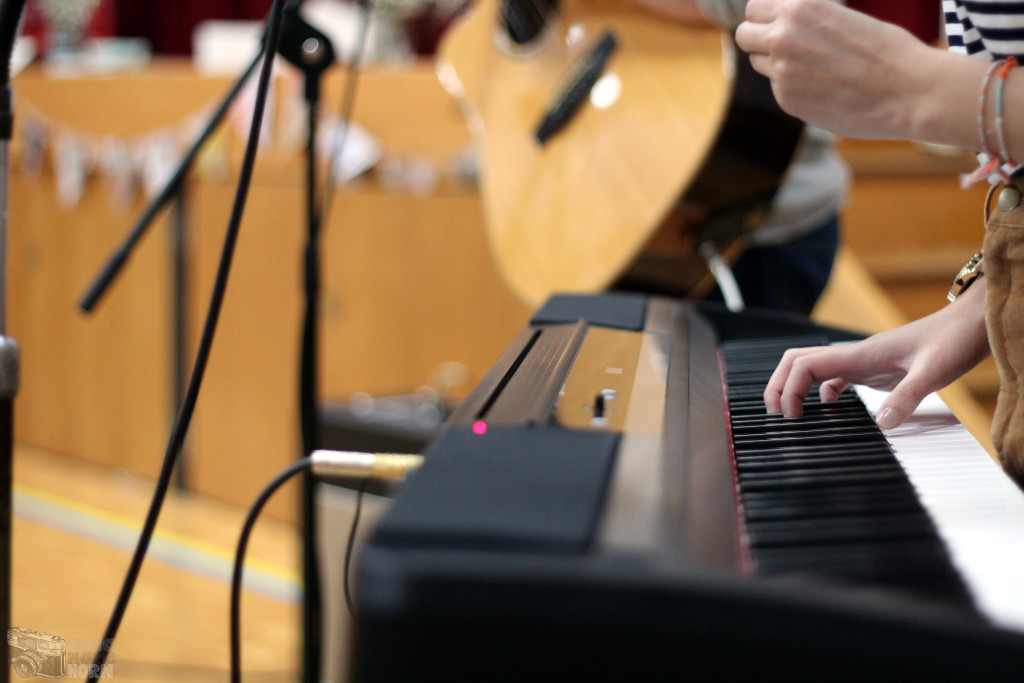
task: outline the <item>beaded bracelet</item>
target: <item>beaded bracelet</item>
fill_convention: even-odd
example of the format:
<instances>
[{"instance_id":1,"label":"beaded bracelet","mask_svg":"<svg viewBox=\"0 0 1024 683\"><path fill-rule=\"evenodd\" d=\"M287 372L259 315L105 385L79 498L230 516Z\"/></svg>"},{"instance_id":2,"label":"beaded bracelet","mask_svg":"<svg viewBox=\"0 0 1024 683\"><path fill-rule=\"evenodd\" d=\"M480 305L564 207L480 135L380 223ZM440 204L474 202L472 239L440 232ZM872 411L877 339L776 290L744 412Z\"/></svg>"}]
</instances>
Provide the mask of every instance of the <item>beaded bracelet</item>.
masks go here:
<instances>
[{"instance_id":1,"label":"beaded bracelet","mask_svg":"<svg viewBox=\"0 0 1024 683\"><path fill-rule=\"evenodd\" d=\"M989 88L992 77L1004 62L1002 61L994 61L987 71L982 81L979 99L978 122L978 126L980 146L979 150L990 153L990 149L987 138L985 122L986 106L988 98Z\"/></svg>"},{"instance_id":2,"label":"beaded bracelet","mask_svg":"<svg viewBox=\"0 0 1024 683\"><path fill-rule=\"evenodd\" d=\"M973 173L961 177L961 185L966 188L996 173L1007 182L1010 176L1002 169L1005 164L1017 165L1009 156L1003 122L1003 85L1010 70L1018 65L1017 57L1012 57L995 61L986 72L982 82L979 100L978 120L980 151L988 157ZM998 153L994 152L989 144L985 123L985 117L989 96L991 79L996 77L996 90L994 108L995 131L999 148Z\"/></svg>"},{"instance_id":3,"label":"beaded bracelet","mask_svg":"<svg viewBox=\"0 0 1024 683\"><path fill-rule=\"evenodd\" d=\"M1006 144L1003 123L1003 86L1009 71L1018 65L1017 58L1012 56L1005 60L997 75L995 103L995 123L996 133L999 145L1000 154L999 155L1003 162L1015 165L1010 156Z\"/></svg>"}]
</instances>

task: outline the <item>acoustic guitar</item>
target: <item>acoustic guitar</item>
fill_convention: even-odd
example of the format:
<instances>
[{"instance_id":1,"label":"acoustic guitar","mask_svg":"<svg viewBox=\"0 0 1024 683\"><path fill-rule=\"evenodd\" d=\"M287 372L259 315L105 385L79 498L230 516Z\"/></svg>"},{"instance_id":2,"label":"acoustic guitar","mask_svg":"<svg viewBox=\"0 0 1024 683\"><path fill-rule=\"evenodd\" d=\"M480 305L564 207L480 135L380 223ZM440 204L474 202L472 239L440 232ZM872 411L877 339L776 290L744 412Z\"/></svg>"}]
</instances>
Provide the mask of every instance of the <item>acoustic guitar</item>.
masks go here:
<instances>
[{"instance_id":1,"label":"acoustic guitar","mask_svg":"<svg viewBox=\"0 0 1024 683\"><path fill-rule=\"evenodd\" d=\"M485 223L494 258L509 288L527 304L538 305L555 291L596 292L615 286L690 296L710 281L694 245L708 238L727 251L755 227L767 210L799 138L802 125L777 107L767 81L752 69L746 56L720 31L677 24L648 13L626 0L480 0L447 31L438 49L437 72L444 87L460 102L478 146Z\"/></svg>"}]
</instances>

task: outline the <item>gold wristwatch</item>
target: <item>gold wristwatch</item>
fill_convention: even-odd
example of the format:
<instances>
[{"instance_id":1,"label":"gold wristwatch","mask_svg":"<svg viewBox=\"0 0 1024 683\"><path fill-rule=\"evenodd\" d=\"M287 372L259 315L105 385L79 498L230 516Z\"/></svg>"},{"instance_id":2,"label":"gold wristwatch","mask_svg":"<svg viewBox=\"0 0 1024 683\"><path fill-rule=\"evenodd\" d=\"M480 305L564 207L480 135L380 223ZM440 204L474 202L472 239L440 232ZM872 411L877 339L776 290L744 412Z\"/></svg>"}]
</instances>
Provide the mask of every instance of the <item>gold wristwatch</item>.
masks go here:
<instances>
[{"instance_id":1,"label":"gold wristwatch","mask_svg":"<svg viewBox=\"0 0 1024 683\"><path fill-rule=\"evenodd\" d=\"M956 276L948 292L947 297L951 303L970 286L977 278L983 274L982 268L983 256L982 252L979 252L970 258Z\"/></svg>"}]
</instances>

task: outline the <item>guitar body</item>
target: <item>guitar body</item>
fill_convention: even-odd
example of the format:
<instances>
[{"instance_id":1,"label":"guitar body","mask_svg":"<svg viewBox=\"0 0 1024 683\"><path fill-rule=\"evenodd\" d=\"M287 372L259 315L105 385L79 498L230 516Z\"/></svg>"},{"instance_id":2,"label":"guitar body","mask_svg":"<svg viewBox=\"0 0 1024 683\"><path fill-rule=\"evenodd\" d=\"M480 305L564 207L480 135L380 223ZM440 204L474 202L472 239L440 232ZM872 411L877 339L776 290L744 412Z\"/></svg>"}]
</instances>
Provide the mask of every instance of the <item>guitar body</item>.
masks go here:
<instances>
[{"instance_id":1,"label":"guitar body","mask_svg":"<svg viewBox=\"0 0 1024 683\"><path fill-rule=\"evenodd\" d=\"M683 26L645 13L626 0L562 0L541 34L523 46L509 41L503 29L504 6L492 0L481 0L447 33L438 53L438 75L443 85L461 102L481 153L481 190L490 245L506 283L525 302L535 306L557 291L599 291L617 284L682 295L691 292L708 273L695 254L695 241L711 237L720 245L732 243L756 225L764 214L789 161L802 127L776 107L767 86L719 31ZM535 135L539 123L559 98L572 71L609 28L617 44L601 71L601 79L562 128L541 144Z\"/></svg>"}]
</instances>

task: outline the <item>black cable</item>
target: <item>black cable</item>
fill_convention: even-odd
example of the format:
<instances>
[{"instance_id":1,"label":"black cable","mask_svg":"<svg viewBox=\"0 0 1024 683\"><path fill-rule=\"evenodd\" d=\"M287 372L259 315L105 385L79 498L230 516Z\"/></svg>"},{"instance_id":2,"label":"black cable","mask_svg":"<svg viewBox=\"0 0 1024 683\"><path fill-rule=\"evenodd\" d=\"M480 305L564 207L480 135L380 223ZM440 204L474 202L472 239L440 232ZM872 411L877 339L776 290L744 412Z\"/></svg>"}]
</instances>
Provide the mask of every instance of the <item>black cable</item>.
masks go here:
<instances>
[{"instance_id":1,"label":"black cable","mask_svg":"<svg viewBox=\"0 0 1024 683\"><path fill-rule=\"evenodd\" d=\"M183 444L194 410L206 365L208 361L226 289L242 217L253 172L265 105L268 96L273 62L280 34L281 19L284 0L274 0L269 17L264 59L260 73L251 127L241 168L238 186L227 230L209 307L186 394L173 427L152 501L138 543L108 625L101 642L112 643L117 633L155 529L161 508L172 479L175 462ZM103 668L109 649L105 647L97 650L89 675L89 680L96 680Z\"/></svg>"},{"instance_id":2,"label":"black cable","mask_svg":"<svg viewBox=\"0 0 1024 683\"><path fill-rule=\"evenodd\" d=\"M369 479L363 478L357 491L355 508L344 555L343 578L343 584L345 601L350 614L354 618L356 612L350 586L350 573L351 561L353 556L356 536L361 514L363 498Z\"/></svg>"},{"instance_id":3,"label":"black cable","mask_svg":"<svg viewBox=\"0 0 1024 683\"><path fill-rule=\"evenodd\" d=\"M232 683L241 683L240 625L240 611L242 580L245 554L250 536L258 516L268 500L286 481L296 474L312 467L314 460L310 457L304 457L294 462L281 472L262 491L250 509L242 527L236 551L231 587L230 622L231 678Z\"/></svg>"},{"instance_id":4,"label":"black cable","mask_svg":"<svg viewBox=\"0 0 1024 683\"><path fill-rule=\"evenodd\" d=\"M346 548L344 563L344 576L345 596L350 612L354 617L353 604L349 587L349 577L352 557L361 513L363 497L370 478L402 478L409 470L419 467L423 456L403 454L380 454L345 451L325 451L321 450L294 462L281 472L264 488L251 507L243 524L235 556L231 585L230 620L230 670L232 683L240 683L241 673L241 590L246 549L258 515L271 496L291 477L306 470L312 470L308 477L313 480L313 475L327 476L362 477Z\"/></svg>"}]
</instances>

